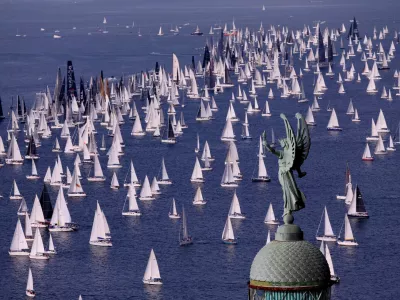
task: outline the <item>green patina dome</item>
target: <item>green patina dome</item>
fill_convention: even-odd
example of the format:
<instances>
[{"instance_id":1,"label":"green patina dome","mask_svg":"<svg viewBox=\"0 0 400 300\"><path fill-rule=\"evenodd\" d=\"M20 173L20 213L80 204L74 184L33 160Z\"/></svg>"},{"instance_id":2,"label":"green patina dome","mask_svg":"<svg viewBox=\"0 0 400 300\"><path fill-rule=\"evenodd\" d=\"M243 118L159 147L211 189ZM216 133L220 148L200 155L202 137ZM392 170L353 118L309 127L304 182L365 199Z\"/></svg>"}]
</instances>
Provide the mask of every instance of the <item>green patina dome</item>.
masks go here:
<instances>
[{"instance_id":1,"label":"green patina dome","mask_svg":"<svg viewBox=\"0 0 400 300\"><path fill-rule=\"evenodd\" d=\"M250 276L250 285L256 288L259 287L284 288L282 287L293 288L300 287L307 288L326 287L330 281L330 270L324 255L314 246L310 243L304 240L292 241L275 241L271 242L260 250L254 259L251 267Z\"/></svg>"}]
</instances>

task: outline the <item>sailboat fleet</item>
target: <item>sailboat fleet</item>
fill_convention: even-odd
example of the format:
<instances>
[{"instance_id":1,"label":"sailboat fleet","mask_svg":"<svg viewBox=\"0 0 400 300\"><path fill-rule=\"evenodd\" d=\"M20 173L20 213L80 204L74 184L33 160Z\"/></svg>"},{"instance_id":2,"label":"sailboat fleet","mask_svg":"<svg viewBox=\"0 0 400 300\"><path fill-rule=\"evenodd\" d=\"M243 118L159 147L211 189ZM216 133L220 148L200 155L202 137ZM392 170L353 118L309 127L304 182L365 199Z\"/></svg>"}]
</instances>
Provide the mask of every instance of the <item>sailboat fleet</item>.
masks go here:
<instances>
[{"instance_id":1,"label":"sailboat fleet","mask_svg":"<svg viewBox=\"0 0 400 300\"><path fill-rule=\"evenodd\" d=\"M354 34L353 28L346 51L341 55L333 48L344 37L344 30L324 29L320 23L313 30L308 27L294 31L285 26L264 28L253 34L248 29L211 27L210 34L221 29L221 38L215 45L207 43L201 60L183 64L175 53L172 57L172 71L158 63L153 70L124 76L121 81L101 75L91 78L87 85L81 80L79 88L70 61L66 83L58 69L54 93L48 88L37 94L33 106L26 110L24 99L18 97L18 107L10 112L6 144L0 136L0 154L8 168L28 163L30 172L25 178L57 190L57 197L53 208L48 191L43 192L40 198L25 199L19 191L25 192L24 183L13 180L9 199L20 201L17 214L24 224L18 219L9 251L10 256L28 256L32 259L47 259L56 252L52 236L49 236L49 249L45 250L40 228L47 228L51 233L76 231L80 227L73 221L69 210L75 203L66 199L82 198L104 192L103 184L119 193L127 186L126 197L117 210L120 216L145 216L148 208L142 201L158 200L146 203L155 205L170 185L193 183L192 203L199 211L208 201L215 202L209 187L221 177L220 188L235 188L221 238L224 244L237 244L234 232L235 219L246 219L235 190L240 187L251 193L246 181L258 182L257 186L277 181L276 174L268 174L269 157L256 137L256 125L263 121L272 121L280 104L273 99L295 99L296 105L303 106L307 125L311 128L318 124L327 124L327 131L350 131L355 127L370 122L365 117L371 108L349 98L353 91L352 84L360 86L367 100L381 90L381 80L386 76L396 50L393 43L388 49L373 42L374 38L366 35L364 39ZM344 193L335 197L349 206L339 235L335 236L326 206L323 211L315 239L322 241L321 250L328 262L333 280L339 280L335 274L328 244L335 241L342 246L357 246L351 226L351 218L369 218L359 185L353 187L350 172L347 166ZM372 161L376 157L389 157L399 143L400 131L391 136L392 120L387 121L383 109L376 109L377 118L371 122L371 129L359 153L364 161ZM104 212L97 201L89 242L93 246L112 246L110 228ZM179 219L179 244L183 246L194 242L188 231L188 209L179 211L174 196L167 215L171 219ZM152 249L143 279L144 284L162 284L156 257ZM395 101L400 85L400 76L393 87L382 89L381 101ZM263 223L277 226L280 221L270 203ZM244 144L258 156L244 156L255 166L251 177L246 160L239 160L239 155L247 155ZM25 295L34 297L32 273L30 269ZM189 145L191 157L175 155L175 149ZM328 90L349 103L347 110L328 94ZM51 166L45 150L46 138L51 144ZM365 69L357 70L353 61L359 56ZM141 161L141 151L151 153L152 160ZM222 135L214 138L209 130L214 127ZM275 145L275 134L271 126L269 139ZM106 16L104 17L102 33L108 33ZM161 155L154 143L167 150ZM148 175L142 173L143 165L149 166ZM34 200L30 215L27 200ZM103 198L97 197L108 212L108 207ZM161 25L156 35L161 36L165 34ZM192 35L203 35L198 26ZM161 159L161 166L158 171L149 167L159 164ZM194 162L193 169L187 167L186 161ZM137 174L131 157L140 168ZM306 97L308 91L313 92L314 99ZM313 91L308 86L308 79L313 81ZM228 149L225 161L222 156L224 149ZM301 66L297 65L294 57L301 59ZM4 113L0 104L0 119ZM240 198L244 206L249 203ZM242 132L238 140L239 126ZM180 32L177 26L173 33ZM324 81L328 77L336 80Z\"/></svg>"}]
</instances>

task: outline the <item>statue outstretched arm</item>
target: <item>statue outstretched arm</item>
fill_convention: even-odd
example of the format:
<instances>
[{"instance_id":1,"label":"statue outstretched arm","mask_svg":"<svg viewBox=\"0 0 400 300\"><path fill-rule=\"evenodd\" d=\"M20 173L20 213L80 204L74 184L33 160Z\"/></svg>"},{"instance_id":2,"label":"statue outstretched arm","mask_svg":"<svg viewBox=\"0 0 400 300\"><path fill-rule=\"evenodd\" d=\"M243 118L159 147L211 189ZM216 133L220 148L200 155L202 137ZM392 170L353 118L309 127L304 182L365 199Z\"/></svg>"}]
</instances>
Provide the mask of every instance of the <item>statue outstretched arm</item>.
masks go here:
<instances>
[{"instance_id":1,"label":"statue outstretched arm","mask_svg":"<svg viewBox=\"0 0 400 300\"><path fill-rule=\"evenodd\" d=\"M270 152L275 155L279 157L277 158L281 158L282 156L282 155L281 151L276 150L267 143L266 136L266 132L264 131L262 135L262 143L265 148Z\"/></svg>"}]
</instances>

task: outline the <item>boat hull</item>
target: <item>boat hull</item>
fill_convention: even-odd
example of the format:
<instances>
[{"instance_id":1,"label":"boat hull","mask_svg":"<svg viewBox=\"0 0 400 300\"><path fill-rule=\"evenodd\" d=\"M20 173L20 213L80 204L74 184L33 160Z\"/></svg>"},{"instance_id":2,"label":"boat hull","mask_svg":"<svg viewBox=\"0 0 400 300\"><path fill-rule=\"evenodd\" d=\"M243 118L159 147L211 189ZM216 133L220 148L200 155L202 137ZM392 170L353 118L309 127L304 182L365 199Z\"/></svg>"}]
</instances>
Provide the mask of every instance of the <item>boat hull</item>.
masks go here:
<instances>
[{"instance_id":1,"label":"boat hull","mask_svg":"<svg viewBox=\"0 0 400 300\"><path fill-rule=\"evenodd\" d=\"M141 212L139 211L128 211L126 212L122 212L122 215L127 216L141 216Z\"/></svg>"},{"instance_id":2,"label":"boat hull","mask_svg":"<svg viewBox=\"0 0 400 300\"><path fill-rule=\"evenodd\" d=\"M246 217L242 214L236 214L236 213L232 215L230 215L228 216L232 219L245 219Z\"/></svg>"},{"instance_id":3,"label":"boat hull","mask_svg":"<svg viewBox=\"0 0 400 300\"><path fill-rule=\"evenodd\" d=\"M155 198L151 196L147 196L149 197L140 197L138 198L142 201L150 201L155 200Z\"/></svg>"},{"instance_id":4,"label":"boat hull","mask_svg":"<svg viewBox=\"0 0 400 300\"><path fill-rule=\"evenodd\" d=\"M9 196L10 200L20 200L24 198L21 196L10 196L10 198Z\"/></svg>"},{"instance_id":5,"label":"boat hull","mask_svg":"<svg viewBox=\"0 0 400 300\"><path fill-rule=\"evenodd\" d=\"M232 188L234 187L238 187L238 184L236 183L221 183L221 186L224 187Z\"/></svg>"},{"instance_id":6,"label":"boat hull","mask_svg":"<svg viewBox=\"0 0 400 300\"><path fill-rule=\"evenodd\" d=\"M358 243L354 241L344 241L338 240L337 243L338 245L345 246L358 246Z\"/></svg>"},{"instance_id":7,"label":"boat hull","mask_svg":"<svg viewBox=\"0 0 400 300\"><path fill-rule=\"evenodd\" d=\"M337 237L335 236L323 236L319 237L316 237L317 240L322 241L332 242L337 241Z\"/></svg>"},{"instance_id":8,"label":"boat hull","mask_svg":"<svg viewBox=\"0 0 400 300\"><path fill-rule=\"evenodd\" d=\"M358 218L369 218L369 217L368 213L349 213L347 214L349 217Z\"/></svg>"},{"instance_id":9,"label":"boat hull","mask_svg":"<svg viewBox=\"0 0 400 300\"><path fill-rule=\"evenodd\" d=\"M342 131L342 128L338 127L327 127L327 130L330 131Z\"/></svg>"},{"instance_id":10,"label":"boat hull","mask_svg":"<svg viewBox=\"0 0 400 300\"><path fill-rule=\"evenodd\" d=\"M338 195L336 197L337 200L345 200L346 198L346 196L342 196Z\"/></svg>"},{"instance_id":11,"label":"boat hull","mask_svg":"<svg viewBox=\"0 0 400 300\"><path fill-rule=\"evenodd\" d=\"M179 219L182 217L178 214L174 215L175 214L169 214L169 218L172 219Z\"/></svg>"},{"instance_id":12,"label":"boat hull","mask_svg":"<svg viewBox=\"0 0 400 300\"><path fill-rule=\"evenodd\" d=\"M68 197L85 197L86 195L86 193L68 193Z\"/></svg>"},{"instance_id":13,"label":"boat hull","mask_svg":"<svg viewBox=\"0 0 400 300\"><path fill-rule=\"evenodd\" d=\"M40 179L40 176L36 175L28 175L25 177L29 180L35 180Z\"/></svg>"},{"instance_id":14,"label":"boat hull","mask_svg":"<svg viewBox=\"0 0 400 300\"><path fill-rule=\"evenodd\" d=\"M30 252L22 251L9 251L9 255L12 256L29 256L30 254Z\"/></svg>"},{"instance_id":15,"label":"boat hull","mask_svg":"<svg viewBox=\"0 0 400 300\"><path fill-rule=\"evenodd\" d=\"M43 253L41 254L33 255L29 255L30 260L31 259L42 260L47 260L49 259L49 255L47 253Z\"/></svg>"},{"instance_id":16,"label":"boat hull","mask_svg":"<svg viewBox=\"0 0 400 300\"><path fill-rule=\"evenodd\" d=\"M144 285L145 284L152 285L161 285L163 284L160 278L160 281L155 281L150 279L148 280L143 280Z\"/></svg>"},{"instance_id":17,"label":"boat hull","mask_svg":"<svg viewBox=\"0 0 400 300\"><path fill-rule=\"evenodd\" d=\"M252 178L252 182L269 182L272 180L268 177L260 177L256 178Z\"/></svg>"},{"instance_id":18,"label":"boat hull","mask_svg":"<svg viewBox=\"0 0 400 300\"><path fill-rule=\"evenodd\" d=\"M364 158L363 156L362 160L365 161L372 161L375 159L372 157L366 157Z\"/></svg>"},{"instance_id":19,"label":"boat hull","mask_svg":"<svg viewBox=\"0 0 400 300\"><path fill-rule=\"evenodd\" d=\"M272 220L270 221L264 221L265 224L272 225L279 225L279 221L277 220Z\"/></svg>"},{"instance_id":20,"label":"boat hull","mask_svg":"<svg viewBox=\"0 0 400 300\"><path fill-rule=\"evenodd\" d=\"M109 240L103 240L101 241L91 241L89 242L91 245L105 247L111 247L112 245L111 241Z\"/></svg>"},{"instance_id":21,"label":"boat hull","mask_svg":"<svg viewBox=\"0 0 400 300\"><path fill-rule=\"evenodd\" d=\"M223 240L223 242L224 244L233 245L237 244L237 241L235 240Z\"/></svg>"},{"instance_id":22,"label":"boat hull","mask_svg":"<svg viewBox=\"0 0 400 300\"><path fill-rule=\"evenodd\" d=\"M189 180L193 183L203 183L206 181L203 179L191 179Z\"/></svg>"},{"instance_id":23,"label":"boat hull","mask_svg":"<svg viewBox=\"0 0 400 300\"><path fill-rule=\"evenodd\" d=\"M105 177L89 177L86 179L90 182L102 182L106 180Z\"/></svg>"},{"instance_id":24,"label":"boat hull","mask_svg":"<svg viewBox=\"0 0 400 300\"><path fill-rule=\"evenodd\" d=\"M30 297L31 298L35 297L35 291L31 290L26 290L26 296Z\"/></svg>"},{"instance_id":25,"label":"boat hull","mask_svg":"<svg viewBox=\"0 0 400 300\"><path fill-rule=\"evenodd\" d=\"M193 205L198 205L199 206L204 205L208 202L206 201L195 201L194 200Z\"/></svg>"},{"instance_id":26,"label":"boat hull","mask_svg":"<svg viewBox=\"0 0 400 300\"><path fill-rule=\"evenodd\" d=\"M159 185L171 185L172 183L172 181L168 179L169 180L161 180L157 181Z\"/></svg>"}]
</instances>

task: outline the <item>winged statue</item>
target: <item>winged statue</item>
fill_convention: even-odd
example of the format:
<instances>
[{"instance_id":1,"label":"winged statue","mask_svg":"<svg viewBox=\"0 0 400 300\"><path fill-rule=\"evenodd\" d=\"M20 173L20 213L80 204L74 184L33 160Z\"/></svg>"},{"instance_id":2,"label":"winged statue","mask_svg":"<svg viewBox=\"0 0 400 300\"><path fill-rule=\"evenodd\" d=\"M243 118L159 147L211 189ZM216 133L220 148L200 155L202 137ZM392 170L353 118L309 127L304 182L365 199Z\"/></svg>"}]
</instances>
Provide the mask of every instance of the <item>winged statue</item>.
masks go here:
<instances>
[{"instance_id":1,"label":"winged statue","mask_svg":"<svg viewBox=\"0 0 400 300\"><path fill-rule=\"evenodd\" d=\"M284 210L283 216L290 215L293 211L297 211L304 208L306 199L303 193L299 189L293 175L293 171L297 172L300 179L308 173L301 171L301 167L308 156L311 144L310 136L307 124L300 113L296 113L297 123L297 132L296 137L288 120L284 114L280 115L284 122L286 130L286 138L279 140L282 150L276 150L267 143L265 130L262 137L263 144L270 152L278 157L279 169L279 181L283 190Z\"/></svg>"}]
</instances>

